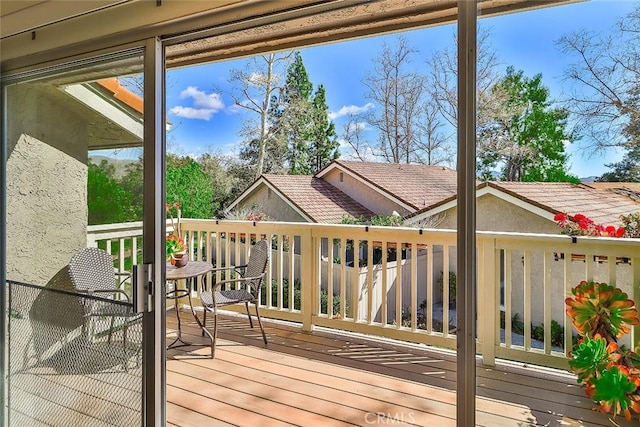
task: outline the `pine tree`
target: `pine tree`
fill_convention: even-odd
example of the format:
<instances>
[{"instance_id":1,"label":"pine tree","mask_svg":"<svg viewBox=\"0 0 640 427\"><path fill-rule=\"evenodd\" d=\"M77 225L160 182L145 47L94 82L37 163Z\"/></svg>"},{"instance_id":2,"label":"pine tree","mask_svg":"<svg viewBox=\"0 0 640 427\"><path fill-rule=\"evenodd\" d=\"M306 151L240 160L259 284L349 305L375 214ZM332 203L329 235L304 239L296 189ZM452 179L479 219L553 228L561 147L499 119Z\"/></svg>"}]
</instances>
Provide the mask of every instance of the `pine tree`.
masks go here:
<instances>
[{"instance_id":1,"label":"pine tree","mask_svg":"<svg viewBox=\"0 0 640 427\"><path fill-rule=\"evenodd\" d=\"M328 118L328 107L326 101L326 92L324 86L320 85L314 95L312 103L313 107L313 124L311 144L309 148L309 168L313 173L317 172L333 160L339 157L337 134L334 125Z\"/></svg>"}]
</instances>

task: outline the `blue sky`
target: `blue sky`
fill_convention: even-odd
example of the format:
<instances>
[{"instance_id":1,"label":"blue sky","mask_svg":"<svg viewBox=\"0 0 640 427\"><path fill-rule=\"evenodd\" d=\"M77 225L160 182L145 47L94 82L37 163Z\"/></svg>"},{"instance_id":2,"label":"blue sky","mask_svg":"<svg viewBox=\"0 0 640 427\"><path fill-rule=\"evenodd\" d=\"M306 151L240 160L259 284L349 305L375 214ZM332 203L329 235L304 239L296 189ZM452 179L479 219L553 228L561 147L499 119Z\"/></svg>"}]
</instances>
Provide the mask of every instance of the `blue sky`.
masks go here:
<instances>
[{"instance_id":1,"label":"blue sky","mask_svg":"<svg viewBox=\"0 0 640 427\"><path fill-rule=\"evenodd\" d=\"M607 33L619 18L629 13L635 7L635 1L597 0L484 19L478 25L491 27L492 44L498 54L502 71L510 64L530 77L542 72L544 85L550 88L552 98L559 98L562 90L561 74L568 63L556 47L554 41L572 31L582 28ZM169 71L167 79L167 98L168 120L174 125L169 137L169 150L179 154L196 156L205 152L238 153L242 139L238 134L242 121L252 114L233 106L233 100L224 92L230 88L228 81L229 71L243 67L246 59L181 68ZM393 43L397 35L387 35L309 48L299 50L314 88L321 84L325 85L328 105L340 134L345 117L339 115L340 111L362 108L372 101L365 98L366 87L361 83L380 51L383 41ZM452 46L455 25L449 25L402 33L419 52L414 58L413 65L419 70L422 66L426 71L425 60L434 51ZM572 172L581 177L600 174L607 170L602 164L617 160L620 154L613 151L594 157L584 153L579 146L570 146ZM375 141L375 130L369 130L366 136L371 142Z\"/></svg>"}]
</instances>

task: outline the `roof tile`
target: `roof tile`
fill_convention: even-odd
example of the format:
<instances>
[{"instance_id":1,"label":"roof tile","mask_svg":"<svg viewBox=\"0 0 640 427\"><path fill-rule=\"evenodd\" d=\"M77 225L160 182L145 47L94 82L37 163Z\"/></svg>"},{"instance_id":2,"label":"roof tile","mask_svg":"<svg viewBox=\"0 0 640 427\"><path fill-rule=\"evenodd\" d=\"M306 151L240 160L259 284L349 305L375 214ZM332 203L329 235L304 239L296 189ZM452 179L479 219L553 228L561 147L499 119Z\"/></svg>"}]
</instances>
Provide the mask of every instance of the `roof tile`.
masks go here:
<instances>
[{"instance_id":1,"label":"roof tile","mask_svg":"<svg viewBox=\"0 0 640 427\"><path fill-rule=\"evenodd\" d=\"M408 204L417 210L433 204L448 197L456 195L457 181L456 171L442 166L411 164L383 163L338 160L334 162L345 168L376 187Z\"/></svg>"},{"instance_id":2,"label":"roof tile","mask_svg":"<svg viewBox=\"0 0 640 427\"><path fill-rule=\"evenodd\" d=\"M363 217L368 218L372 216L372 212L348 196L340 190L322 179L310 176L263 174L264 179L277 189L295 205L305 213L314 221L318 223L340 223L345 215L356 218Z\"/></svg>"}]
</instances>

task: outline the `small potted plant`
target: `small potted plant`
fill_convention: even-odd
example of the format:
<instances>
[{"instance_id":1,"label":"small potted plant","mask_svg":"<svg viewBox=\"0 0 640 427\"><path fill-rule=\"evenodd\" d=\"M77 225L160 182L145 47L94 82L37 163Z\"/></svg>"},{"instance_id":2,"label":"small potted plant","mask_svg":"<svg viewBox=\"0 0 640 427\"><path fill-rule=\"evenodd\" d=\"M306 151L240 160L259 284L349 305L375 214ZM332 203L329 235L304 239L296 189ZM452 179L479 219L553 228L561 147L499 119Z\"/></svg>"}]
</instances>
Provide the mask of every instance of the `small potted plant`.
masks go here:
<instances>
[{"instance_id":1,"label":"small potted plant","mask_svg":"<svg viewBox=\"0 0 640 427\"><path fill-rule=\"evenodd\" d=\"M188 259L188 253L185 245L184 240L181 236L180 222L181 214L181 206L179 202L172 204L166 204L166 210L170 217L173 231L166 239L165 249L166 251L166 260L176 267L183 267L187 265ZM176 211L176 219L174 223L173 209Z\"/></svg>"}]
</instances>

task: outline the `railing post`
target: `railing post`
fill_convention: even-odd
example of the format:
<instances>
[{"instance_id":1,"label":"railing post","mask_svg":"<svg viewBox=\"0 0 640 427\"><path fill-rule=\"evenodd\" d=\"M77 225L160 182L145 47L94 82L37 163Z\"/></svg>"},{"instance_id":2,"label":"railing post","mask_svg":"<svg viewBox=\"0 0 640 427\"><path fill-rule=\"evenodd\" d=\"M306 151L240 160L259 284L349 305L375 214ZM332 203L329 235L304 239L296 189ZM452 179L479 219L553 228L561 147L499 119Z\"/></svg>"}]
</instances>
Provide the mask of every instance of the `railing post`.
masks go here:
<instances>
[{"instance_id":1,"label":"railing post","mask_svg":"<svg viewBox=\"0 0 640 427\"><path fill-rule=\"evenodd\" d=\"M311 229L308 229L301 237L301 266L308 265L308 268L301 268L301 296L302 324L303 330L309 332L313 330L313 322L314 308L319 306L316 295L319 294L318 289L318 277L320 254L320 250L317 238L313 236ZM309 261L305 261L306 257L310 257Z\"/></svg>"},{"instance_id":2,"label":"railing post","mask_svg":"<svg viewBox=\"0 0 640 427\"><path fill-rule=\"evenodd\" d=\"M482 296L482 302L478 308L478 315L481 320L479 333L482 340L482 356L483 364L487 366L495 366L495 353L496 341L499 337L496 332L496 314L498 310L499 303L498 290L496 274L498 270L496 267L496 239L480 238L480 253L482 257L481 261L483 276L478 285L479 287L478 294Z\"/></svg>"},{"instance_id":3,"label":"railing post","mask_svg":"<svg viewBox=\"0 0 640 427\"><path fill-rule=\"evenodd\" d=\"M629 297L636 303L636 307L640 307L640 291L638 288L640 285L640 257L635 257L630 260L632 270L631 273L631 289L632 295ZM639 344L640 338L640 325L633 327L631 339L631 348L635 348Z\"/></svg>"}]
</instances>

